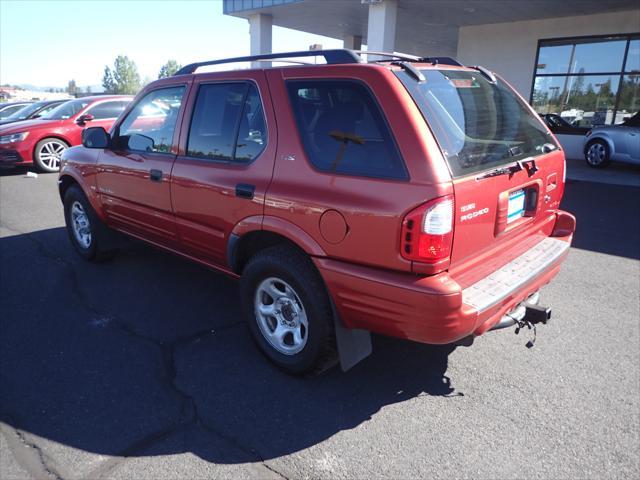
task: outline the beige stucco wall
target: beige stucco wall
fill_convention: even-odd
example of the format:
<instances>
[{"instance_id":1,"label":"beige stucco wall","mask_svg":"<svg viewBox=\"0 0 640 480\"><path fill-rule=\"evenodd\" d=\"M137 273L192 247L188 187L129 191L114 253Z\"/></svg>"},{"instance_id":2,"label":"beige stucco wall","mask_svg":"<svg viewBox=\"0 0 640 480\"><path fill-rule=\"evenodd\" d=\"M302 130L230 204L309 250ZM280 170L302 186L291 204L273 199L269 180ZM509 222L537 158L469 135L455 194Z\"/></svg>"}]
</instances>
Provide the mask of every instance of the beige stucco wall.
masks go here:
<instances>
[{"instance_id":1,"label":"beige stucco wall","mask_svg":"<svg viewBox=\"0 0 640 480\"><path fill-rule=\"evenodd\" d=\"M612 13L548 19L461 27L459 33L457 57L464 65L482 65L500 74L528 100L530 95L538 39L640 32L640 9L633 10Z\"/></svg>"}]
</instances>

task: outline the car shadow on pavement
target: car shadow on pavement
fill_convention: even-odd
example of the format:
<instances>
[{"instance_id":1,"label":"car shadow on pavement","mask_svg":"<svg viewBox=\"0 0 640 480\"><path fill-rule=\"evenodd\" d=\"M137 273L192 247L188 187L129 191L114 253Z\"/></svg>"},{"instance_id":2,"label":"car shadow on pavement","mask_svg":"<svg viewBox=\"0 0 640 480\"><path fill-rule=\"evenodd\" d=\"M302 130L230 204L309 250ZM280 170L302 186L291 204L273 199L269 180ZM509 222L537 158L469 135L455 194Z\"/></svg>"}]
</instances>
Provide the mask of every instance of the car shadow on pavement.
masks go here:
<instances>
[{"instance_id":1,"label":"car shadow on pavement","mask_svg":"<svg viewBox=\"0 0 640 480\"><path fill-rule=\"evenodd\" d=\"M270 365L253 344L241 316L236 282L192 263L136 243L124 249L113 261L100 264L84 263L73 251L63 227L0 238L0 274L2 279L0 329L0 420L26 433L89 452L106 455L137 456L192 452L215 463L237 463L275 458L309 448L341 432L359 426L392 404L434 396L459 397L446 374L453 346L431 346L374 336L374 354L347 373L334 369L314 378L292 378ZM209 441L195 441L183 433L195 427L206 434ZM183 432L179 442L170 439Z\"/></svg>"},{"instance_id":2,"label":"car shadow on pavement","mask_svg":"<svg viewBox=\"0 0 640 480\"><path fill-rule=\"evenodd\" d=\"M640 188L635 187L578 181L568 181L561 207L576 216L576 229L572 246L576 248L629 258L640 259L640 223L638 213L640 209Z\"/></svg>"},{"instance_id":3,"label":"car shadow on pavement","mask_svg":"<svg viewBox=\"0 0 640 480\"><path fill-rule=\"evenodd\" d=\"M26 175L28 171L37 172L33 166L22 166L10 167L2 166L0 169L0 177L17 176L22 175Z\"/></svg>"}]
</instances>

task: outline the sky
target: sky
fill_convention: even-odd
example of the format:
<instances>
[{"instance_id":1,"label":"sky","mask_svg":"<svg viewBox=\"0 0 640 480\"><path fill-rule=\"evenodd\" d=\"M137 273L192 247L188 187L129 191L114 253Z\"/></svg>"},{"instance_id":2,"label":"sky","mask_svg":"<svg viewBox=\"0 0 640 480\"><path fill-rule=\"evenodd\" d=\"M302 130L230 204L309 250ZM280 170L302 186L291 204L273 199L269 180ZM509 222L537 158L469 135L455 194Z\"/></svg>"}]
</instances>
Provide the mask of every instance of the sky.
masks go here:
<instances>
[{"instance_id":1,"label":"sky","mask_svg":"<svg viewBox=\"0 0 640 480\"><path fill-rule=\"evenodd\" d=\"M222 15L222 0L66 0L0 0L0 84L29 84L42 87L66 87L69 80L74 79L78 86L100 85L105 65L112 66L117 54L126 55L135 62L142 78L155 79L161 66L169 59L176 59L182 66L191 62L249 54L249 26L247 20ZM340 48L342 41L277 27L273 28L273 52L307 50L310 44L321 44L326 48Z\"/></svg>"}]
</instances>

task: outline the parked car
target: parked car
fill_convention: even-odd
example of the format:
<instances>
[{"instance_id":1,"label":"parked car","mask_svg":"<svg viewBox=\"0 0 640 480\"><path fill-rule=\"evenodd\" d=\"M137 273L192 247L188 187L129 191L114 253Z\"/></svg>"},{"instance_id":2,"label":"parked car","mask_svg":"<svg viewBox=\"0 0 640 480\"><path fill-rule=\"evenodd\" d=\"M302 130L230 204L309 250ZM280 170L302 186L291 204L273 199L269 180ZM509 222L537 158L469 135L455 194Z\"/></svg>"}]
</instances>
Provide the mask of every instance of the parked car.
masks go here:
<instances>
[{"instance_id":1,"label":"parked car","mask_svg":"<svg viewBox=\"0 0 640 480\"><path fill-rule=\"evenodd\" d=\"M541 116L549 128L554 134L577 135L583 136L591 129L588 127L580 126L573 123L570 123L559 115L555 114L542 114Z\"/></svg>"},{"instance_id":2,"label":"parked car","mask_svg":"<svg viewBox=\"0 0 640 480\"><path fill-rule=\"evenodd\" d=\"M90 123L108 130L133 97L125 96L98 96L83 98L66 102L37 119L21 121L0 126L0 166L9 166L22 165L34 163L43 172L54 172L59 170L60 155L71 146L80 145L82 130Z\"/></svg>"},{"instance_id":3,"label":"parked car","mask_svg":"<svg viewBox=\"0 0 640 480\"><path fill-rule=\"evenodd\" d=\"M607 125L595 127L586 134L584 144L584 151L585 159L588 165L594 168L603 168L610 164L611 161L617 161L634 164L640 164L640 112L623 121L620 125Z\"/></svg>"},{"instance_id":4,"label":"parked car","mask_svg":"<svg viewBox=\"0 0 640 480\"><path fill-rule=\"evenodd\" d=\"M241 300L252 336L264 355L291 374L320 370L336 361L336 347L344 369L371 352L369 331L436 345L466 341L491 329L546 322L551 310L538 305L538 290L556 275L569 249L575 225L575 217L558 209L564 191L565 157L539 116L501 79L481 67L467 68L448 58L428 59L386 53L388 60L364 64L358 54L347 49L246 57L226 62L322 55L328 64L202 73L196 69L223 61L204 62L183 67L175 76L148 84L108 133L100 127L85 130L83 146L64 151L59 186L68 233L77 252L87 260L99 260L111 255L115 230L133 236L240 279Z\"/></svg>"},{"instance_id":5,"label":"parked car","mask_svg":"<svg viewBox=\"0 0 640 480\"><path fill-rule=\"evenodd\" d=\"M35 102L31 104L26 105L0 121L0 125L31 119L39 118L60 105L70 100L68 99L63 99L59 100L47 100Z\"/></svg>"},{"instance_id":6,"label":"parked car","mask_svg":"<svg viewBox=\"0 0 640 480\"><path fill-rule=\"evenodd\" d=\"M26 106L32 102L8 102L6 103L0 103L0 121L12 114Z\"/></svg>"}]
</instances>

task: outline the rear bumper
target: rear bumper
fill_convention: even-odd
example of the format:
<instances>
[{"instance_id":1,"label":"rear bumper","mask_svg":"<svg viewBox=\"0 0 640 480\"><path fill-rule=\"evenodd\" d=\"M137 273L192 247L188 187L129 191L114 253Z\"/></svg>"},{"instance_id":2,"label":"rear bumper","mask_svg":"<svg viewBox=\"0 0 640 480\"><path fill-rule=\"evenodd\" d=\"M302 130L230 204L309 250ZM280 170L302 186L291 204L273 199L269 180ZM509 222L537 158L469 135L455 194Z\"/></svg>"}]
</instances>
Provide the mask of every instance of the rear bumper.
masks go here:
<instances>
[{"instance_id":1,"label":"rear bumper","mask_svg":"<svg viewBox=\"0 0 640 480\"><path fill-rule=\"evenodd\" d=\"M445 344L454 342L470 335L481 335L496 325L505 314L553 279L558 274L562 262L568 253L576 220L566 212L557 212L556 225L564 228L554 228L554 232L563 236L547 237L518 257L510 261L477 282L464 288L447 272L427 277L378 270L327 259L314 258L315 263L324 279L343 323L348 327L368 330L386 335L432 344Z\"/></svg>"}]
</instances>

